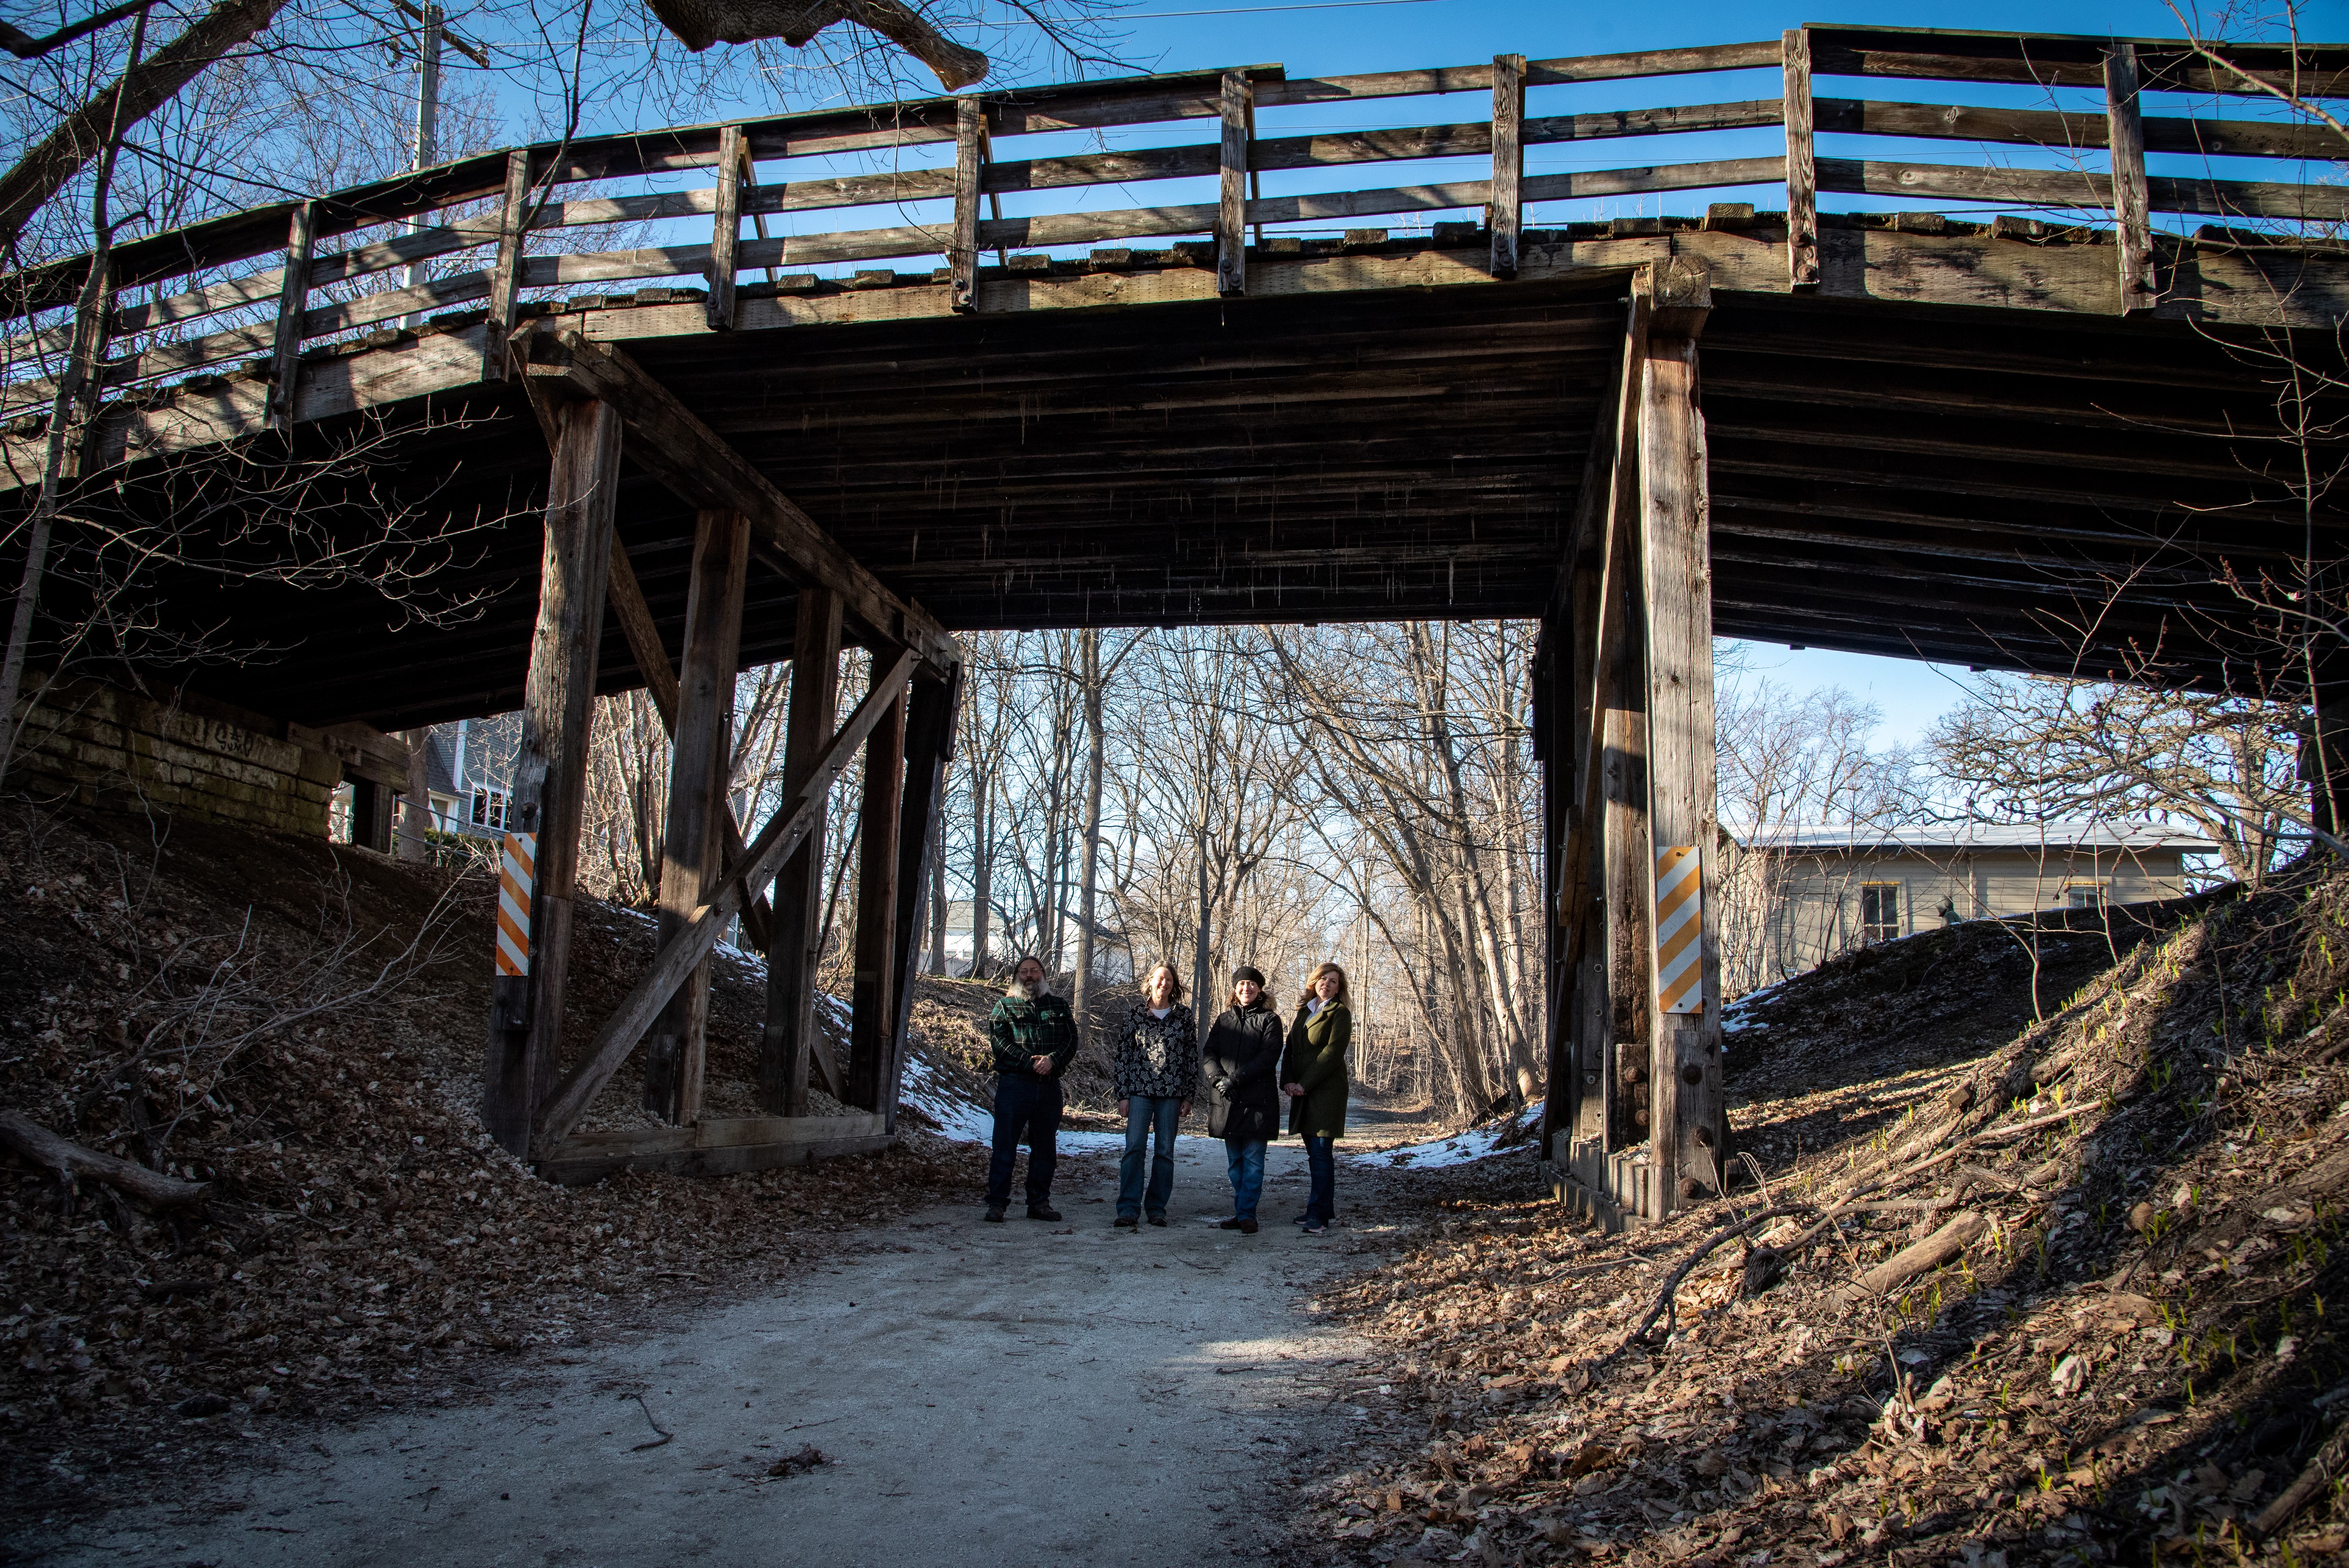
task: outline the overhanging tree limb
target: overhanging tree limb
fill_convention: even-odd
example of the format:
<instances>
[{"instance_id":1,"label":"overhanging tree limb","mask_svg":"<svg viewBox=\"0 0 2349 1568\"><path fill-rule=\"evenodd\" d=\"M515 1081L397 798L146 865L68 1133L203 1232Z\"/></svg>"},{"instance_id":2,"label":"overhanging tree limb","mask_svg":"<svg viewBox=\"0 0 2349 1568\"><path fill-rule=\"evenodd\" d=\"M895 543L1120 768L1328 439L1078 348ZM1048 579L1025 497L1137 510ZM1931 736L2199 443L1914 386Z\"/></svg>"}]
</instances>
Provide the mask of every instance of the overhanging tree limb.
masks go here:
<instances>
[{"instance_id":1,"label":"overhanging tree limb","mask_svg":"<svg viewBox=\"0 0 2349 1568\"><path fill-rule=\"evenodd\" d=\"M204 70L270 25L287 0L222 0L175 39L76 109L0 178L0 252L12 253L31 217L102 149L110 134L119 136L168 101Z\"/></svg>"}]
</instances>

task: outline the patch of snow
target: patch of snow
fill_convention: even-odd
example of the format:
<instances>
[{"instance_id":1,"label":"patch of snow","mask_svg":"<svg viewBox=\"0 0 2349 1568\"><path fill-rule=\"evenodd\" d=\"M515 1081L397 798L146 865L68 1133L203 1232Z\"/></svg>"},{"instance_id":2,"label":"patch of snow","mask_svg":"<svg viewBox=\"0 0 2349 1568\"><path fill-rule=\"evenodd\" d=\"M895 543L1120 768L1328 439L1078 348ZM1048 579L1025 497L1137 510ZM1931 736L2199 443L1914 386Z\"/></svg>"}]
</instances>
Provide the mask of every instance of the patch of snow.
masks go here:
<instances>
[{"instance_id":1,"label":"patch of snow","mask_svg":"<svg viewBox=\"0 0 2349 1568\"><path fill-rule=\"evenodd\" d=\"M1768 999L1786 983L1782 981L1748 991L1722 1010L1722 1026L1725 1032L1759 1026L1751 1016L1751 1010Z\"/></svg>"},{"instance_id":2,"label":"patch of snow","mask_svg":"<svg viewBox=\"0 0 2349 1568\"><path fill-rule=\"evenodd\" d=\"M1407 1165L1413 1169L1433 1169L1465 1164L1507 1151L1498 1147L1498 1140L1509 1125L1506 1120L1498 1120L1449 1138L1391 1149L1358 1158L1385 1160L1390 1165Z\"/></svg>"}]
</instances>

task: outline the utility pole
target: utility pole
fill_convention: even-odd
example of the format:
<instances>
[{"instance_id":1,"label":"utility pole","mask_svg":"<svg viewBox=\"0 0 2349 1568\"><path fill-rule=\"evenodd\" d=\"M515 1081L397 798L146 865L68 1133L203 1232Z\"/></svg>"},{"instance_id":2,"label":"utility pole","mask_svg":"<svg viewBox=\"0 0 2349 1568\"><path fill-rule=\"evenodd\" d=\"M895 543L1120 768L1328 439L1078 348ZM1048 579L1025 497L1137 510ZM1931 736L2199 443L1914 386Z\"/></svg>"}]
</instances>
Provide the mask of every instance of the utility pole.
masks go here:
<instances>
[{"instance_id":1,"label":"utility pole","mask_svg":"<svg viewBox=\"0 0 2349 1568\"><path fill-rule=\"evenodd\" d=\"M489 67L488 57L482 47L448 31L444 7L429 0L419 8L409 0L393 0L397 8L419 24L419 80L412 150L412 170L421 170L441 161L438 130L441 59L444 45L455 47L481 68ZM425 263L419 259L407 264L402 281L412 288L429 281ZM411 234L421 232L429 224L420 213L408 220L405 230ZM421 325L425 313L420 310L407 316L406 325L412 329Z\"/></svg>"}]
</instances>

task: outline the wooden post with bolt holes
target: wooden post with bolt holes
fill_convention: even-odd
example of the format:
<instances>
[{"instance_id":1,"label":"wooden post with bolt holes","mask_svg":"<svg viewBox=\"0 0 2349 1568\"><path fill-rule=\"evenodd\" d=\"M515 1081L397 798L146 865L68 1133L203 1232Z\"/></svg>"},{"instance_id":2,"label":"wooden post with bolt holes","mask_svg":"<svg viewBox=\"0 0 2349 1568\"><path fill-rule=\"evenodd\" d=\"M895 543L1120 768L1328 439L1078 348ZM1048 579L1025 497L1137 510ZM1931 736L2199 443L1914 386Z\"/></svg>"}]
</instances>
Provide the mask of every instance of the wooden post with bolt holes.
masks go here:
<instances>
[{"instance_id":1,"label":"wooden post with bolt holes","mask_svg":"<svg viewBox=\"0 0 2349 1568\"><path fill-rule=\"evenodd\" d=\"M1221 122L1219 200L1216 227L1217 290L1224 295L1245 294L1247 284L1246 230L1248 190L1247 181L1254 119L1253 85L1244 72L1226 72L1221 78L1220 107Z\"/></svg>"},{"instance_id":2,"label":"wooden post with bolt holes","mask_svg":"<svg viewBox=\"0 0 2349 1568\"><path fill-rule=\"evenodd\" d=\"M1718 940L1716 779L1705 434L1698 397L1698 339L1710 306L1709 278L1690 263L1675 261L1648 270L1652 311L1640 387L1640 542L1645 595L1650 786L1649 906L1651 912L1651 1218L1722 1191L1728 1154L1722 1084Z\"/></svg>"}]
</instances>

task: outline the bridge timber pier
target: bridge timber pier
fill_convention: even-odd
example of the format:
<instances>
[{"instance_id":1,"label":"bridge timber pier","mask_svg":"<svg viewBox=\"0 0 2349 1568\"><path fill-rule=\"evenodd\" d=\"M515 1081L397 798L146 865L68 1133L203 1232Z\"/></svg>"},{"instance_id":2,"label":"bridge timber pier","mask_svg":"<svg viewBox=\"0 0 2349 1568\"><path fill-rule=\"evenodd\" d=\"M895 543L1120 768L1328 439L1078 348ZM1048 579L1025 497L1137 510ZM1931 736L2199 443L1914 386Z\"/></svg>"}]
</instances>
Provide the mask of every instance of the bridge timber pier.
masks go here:
<instances>
[{"instance_id":1,"label":"bridge timber pier","mask_svg":"<svg viewBox=\"0 0 2349 1568\"><path fill-rule=\"evenodd\" d=\"M513 1153L575 1179L635 1163L717 1172L888 1140L960 676L953 633L984 628L1510 616L1542 624L1530 724L1545 781L1551 1048L1544 1139L1562 1194L1613 1223L1657 1217L1721 1187L1726 1169L1715 899L1712 636L2279 695L2348 723L2327 654L2313 690L2224 575L2338 570L2344 517L2298 465L2338 462L2349 191L2308 171L2349 157L2324 126L2272 113L2277 88L2309 101L2349 96L2349 46L2241 46L2215 59L2180 42L1812 26L1754 44L1305 79L1271 66L992 93L512 149L119 244L88 314L87 256L0 279L25 351L0 393L0 506L27 507L60 416L76 517L133 531L214 506L214 553L163 562L143 580L160 625L222 627L283 652L232 664L148 657L140 676L304 725L398 728L521 707L526 725L508 893L512 937L488 1034L485 1123ZM590 1040L564 1037L565 969L591 696L648 687L674 735L658 959ZM473 608L421 624L367 589L221 573L265 546L216 500L236 463L312 464L306 528L358 551L385 516L429 520L454 539L435 584ZM815 864L826 791L861 750L865 760L852 1037L838 1118L811 1118ZM771 957L760 1118L710 1120L698 1107L707 954L735 915ZM761 822L737 822L721 790L734 672L793 659L789 789ZM639 1048L657 1135L581 1134L588 1106ZM1701 150L1691 160L1588 166L1619 141ZM2278 390L2292 365L2333 379L2295 422ZM1338 170L1415 162L1423 182L1345 190ZM1832 95L1834 83L1925 82L1936 102ZM842 647L870 650L872 682L842 718ZM1662 108L1576 98L1669 78ZM1415 101L1391 129L1361 129L1364 105ZM1944 163L1882 156L1917 142L1965 150ZM1092 205L1135 186L1172 194L1155 205ZM1680 102L1718 75L1747 97Z\"/></svg>"}]
</instances>

